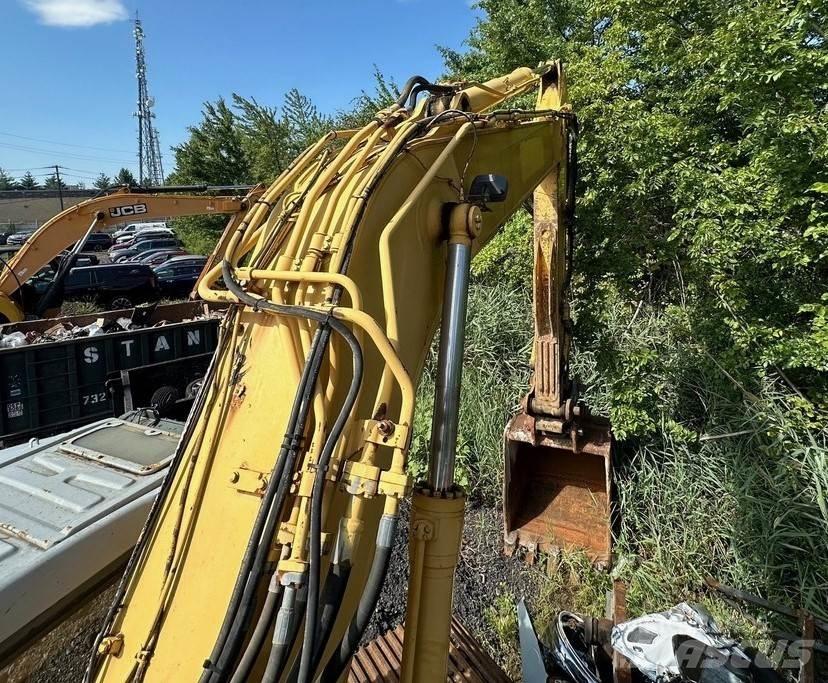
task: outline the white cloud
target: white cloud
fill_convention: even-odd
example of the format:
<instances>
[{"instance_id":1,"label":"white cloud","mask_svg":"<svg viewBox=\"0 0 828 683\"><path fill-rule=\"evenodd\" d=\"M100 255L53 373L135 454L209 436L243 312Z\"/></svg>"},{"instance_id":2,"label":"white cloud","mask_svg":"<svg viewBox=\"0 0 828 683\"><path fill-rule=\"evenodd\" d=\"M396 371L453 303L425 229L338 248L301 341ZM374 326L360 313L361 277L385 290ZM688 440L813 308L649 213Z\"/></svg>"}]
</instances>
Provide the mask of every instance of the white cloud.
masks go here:
<instances>
[{"instance_id":1,"label":"white cloud","mask_svg":"<svg viewBox=\"0 0 828 683\"><path fill-rule=\"evenodd\" d=\"M88 27L104 23L110 23L123 20L128 18L128 12L121 0L23 0L25 6L35 13L43 24L51 26L68 27Z\"/></svg>"}]
</instances>

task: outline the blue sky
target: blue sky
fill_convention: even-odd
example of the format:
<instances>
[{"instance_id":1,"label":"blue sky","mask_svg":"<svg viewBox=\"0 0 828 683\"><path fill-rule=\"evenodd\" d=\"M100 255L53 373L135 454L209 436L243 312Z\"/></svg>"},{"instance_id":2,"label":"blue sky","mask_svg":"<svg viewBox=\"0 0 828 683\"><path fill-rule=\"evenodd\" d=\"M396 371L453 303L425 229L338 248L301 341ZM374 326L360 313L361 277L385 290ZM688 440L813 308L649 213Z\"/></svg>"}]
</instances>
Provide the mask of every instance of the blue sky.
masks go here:
<instances>
[{"instance_id":1,"label":"blue sky","mask_svg":"<svg viewBox=\"0 0 828 683\"><path fill-rule=\"evenodd\" d=\"M0 59L4 95L0 99L0 166L18 177L27 170L44 175L43 166L57 163L67 167L67 181L85 181L102 170L110 175L122 166L137 170L136 145L134 54L131 22L137 9L144 26L150 91L157 101L156 115L166 170L171 170L173 159L168 147L185 139L187 126L199 121L202 102L236 92L268 104L280 104L284 93L295 86L312 99L323 112L344 108L363 88L371 89L374 65L399 83L415 72L436 79L443 67L436 45L460 48L477 16L467 0L291 0L287 2L245 0L0 0Z\"/></svg>"}]
</instances>

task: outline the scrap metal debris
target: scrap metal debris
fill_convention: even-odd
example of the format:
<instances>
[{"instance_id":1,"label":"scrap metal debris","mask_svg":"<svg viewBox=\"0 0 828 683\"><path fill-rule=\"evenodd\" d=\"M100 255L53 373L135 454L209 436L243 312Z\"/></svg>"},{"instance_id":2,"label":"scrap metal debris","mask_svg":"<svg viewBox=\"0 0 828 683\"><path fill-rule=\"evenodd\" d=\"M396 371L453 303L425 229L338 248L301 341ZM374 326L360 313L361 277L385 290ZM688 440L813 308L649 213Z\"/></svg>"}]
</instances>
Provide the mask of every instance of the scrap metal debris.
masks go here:
<instances>
[{"instance_id":1,"label":"scrap metal debris","mask_svg":"<svg viewBox=\"0 0 828 683\"><path fill-rule=\"evenodd\" d=\"M642 616L617 625L612 629L611 644L651 681L659 681L688 677L688 667L695 669L703 665L701 661L688 661L707 659L720 662L717 680L737 682L750 680L747 672L750 667L750 658L737 642L724 635L711 615L703 607L683 602L666 611Z\"/></svg>"},{"instance_id":2,"label":"scrap metal debris","mask_svg":"<svg viewBox=\"0 0 828 683\"><path fill-rule=\"evenodd\" d=\"M61 341L78 338L91 337L152 327L158 327L173 323L183 323L201 320L217 319L223 316L224 311L204 306L195 316L172 320L164 319L150 322L150 314L155 310L154 306L136 307L130 317L122 316L111 319L100 317L93 321L84 325L74 323L72 318L64 318L59 322L43 330L14 331L0 335L0 349L16 348L23 346ZM81 317L88 320L88 316Z\"/></svg>"},{"instance_id":3,"label":"scrap metal debris","mask_svg":"<svg viewBox=\"0 0 828 683\"><path fill-rule=\"evenodd\" d=\"M553 680L575 683L619 683L630 680L631 670L636 672L636 680L647 680L656 683L780 683L784 680L776 671L769 659L759 652L727 637L707 610L700 606L683 602L668 610L622 621L596 618L561 610L542 638L538 639L522 600L518 605L518 617L524 680L530 683L546 681L549 674ZM546 669L545 673L536 665L541 658ZM809 683L814 679L800 676L800 683ZM618 666L618 659L622 659L625 666Z\"/></svg>"}]
</instances>

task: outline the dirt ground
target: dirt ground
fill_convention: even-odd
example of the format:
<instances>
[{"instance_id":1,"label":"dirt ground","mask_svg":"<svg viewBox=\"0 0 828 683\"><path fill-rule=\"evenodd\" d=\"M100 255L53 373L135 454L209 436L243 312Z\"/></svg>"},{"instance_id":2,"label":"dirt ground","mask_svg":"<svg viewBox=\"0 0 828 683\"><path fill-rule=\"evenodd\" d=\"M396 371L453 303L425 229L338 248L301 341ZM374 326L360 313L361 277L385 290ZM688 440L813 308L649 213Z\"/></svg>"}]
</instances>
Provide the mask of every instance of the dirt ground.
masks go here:
<instances>
[{"instance_id":1,"label":"dirt ground","mask_svg":"<svg viewBox=\"0 0 828 683\"><path fill-rule=\"evenodd\" d=\"M515 668L515 649L504 644L491 616L496 597L505 593L518 597L531 594L536 581L536 573L519 559L505 557L502 553L502 518L500 510L484 507L469 507L466 513L463 547L455 578L454 612L494 659L508 672ZM0 683L27 681L34 683L71 683L82 679L90 649L113 594L114 586L104 592L11 666L0 672ZM404 620L408 577L408 520L410 505L407 501L401 508L401 518L388 575L373 618L364 637L365 642L395 627Z\"/></svg>"},{"instance_id":2,"label":"dirt ground","mask_svg":"<svg viewBox=\"0 0 828 683\"><path fill-rule=\"evenodd\" d=\"M502 511L493 508L468 506L466 511L461 556L456 572L453 601L454 612L495 661L509 673L514 671L516 649L504 643L493 622L491 611L496 610L495 599L499 595L528 596L535 592L538 573L519 559L507 557L502 553ZM401 518L387 578L375 612L363 640L369 640L404 621L408 577L408 520L410 504L407 500L401 508Z\"/></svg>"}]
</instances>

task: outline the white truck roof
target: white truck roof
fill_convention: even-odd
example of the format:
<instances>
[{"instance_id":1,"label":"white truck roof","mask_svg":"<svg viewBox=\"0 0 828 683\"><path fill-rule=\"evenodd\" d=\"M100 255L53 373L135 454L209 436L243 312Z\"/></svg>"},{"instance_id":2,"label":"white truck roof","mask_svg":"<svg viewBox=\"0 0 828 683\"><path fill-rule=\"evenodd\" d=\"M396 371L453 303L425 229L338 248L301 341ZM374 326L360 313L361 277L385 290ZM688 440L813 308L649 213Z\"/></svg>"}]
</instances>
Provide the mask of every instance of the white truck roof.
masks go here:
<instances>
[{"instance_id":1,"label":"white truck roof","mask_svg":"<svg viewBox=\"0 0 828 683\"><path fill-rule=\"evenodd\" d=\"M57 607L70 601L76 592L117 565L133 547L180 438L181 423L166 419L153 426L136 411L123 417L105 419L64 434L0 450L0 613L0 655L24 641Z\"/></svg>"}]
</instances>

